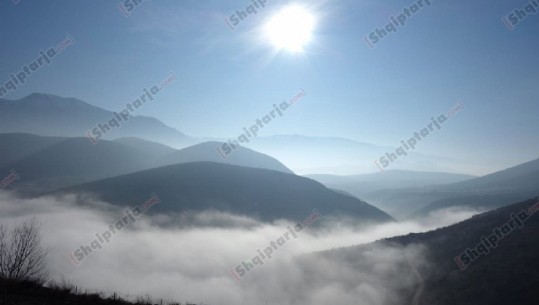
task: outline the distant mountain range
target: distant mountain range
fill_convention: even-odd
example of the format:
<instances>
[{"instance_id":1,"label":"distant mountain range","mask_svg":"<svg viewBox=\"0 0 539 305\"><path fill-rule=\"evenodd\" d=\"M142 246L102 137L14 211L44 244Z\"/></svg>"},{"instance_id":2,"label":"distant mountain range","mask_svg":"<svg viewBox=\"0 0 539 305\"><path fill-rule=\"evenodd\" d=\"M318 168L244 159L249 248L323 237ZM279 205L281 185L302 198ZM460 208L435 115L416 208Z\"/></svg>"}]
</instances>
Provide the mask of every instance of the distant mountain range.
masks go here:
<instances>
[{"instance_id":1,"label":"distant mountain range","mask_svg":"<svg viewBox=\"0 0 539 305\"><path fill-rule=\"evenodd\" d=\"M389 170L387 171L369 174L343 176L333 175L307 175L305 176L322 183L327 186L346 191L360 198L367 193L385 189L419 187L446 184L459 182L471 179L476 177L470 175L435 172L423 172L400 170Z\"/></svg>"},{"instance_id":2,"label":"distant mountain range","mask_svg":"<svg viewBox=\"0 0 539 305\"><path fill-rule=\"evenodd\" d=\"M440 209L452 207L463 207L485 209L493 209L520 200L539 195L539 159L537 159L517 166L481 177L450 184L412 188L378 190L362 195L361 198L388 212L398 218L410 216L422 216Z\"/></svg>"},{"instance_id":3,"label":"distant mountain range","mask_svg":"<svg viewBox=\"0 0 539 305\"><path fill-rule=\"evenodd\" d=\"M238 148L228 159L222 159L215 149L221 144L217 142L203 143L179 150L157 143L134 138L124 138L113 141L107 141L103 140L94 145L86 138L73 138L45 137L26 134L0 134L0 141L2 145L0 149L0 175L14 169L20 174L21 179L9 187L27 194L36 194L68 186L167 165L199 161L208 161L232 164L250 167L263 168L293 174L288 168L278 161L270 157L243 147Z\"/></svg>"},{"instance_id":4,"label":"distant mountain range","mask_svg":"<svg viewBox=\"0 0 539 305\"><path fill-rule=\"evenodd\" d=\"M100 108L74 98L65 98L53 95L35 93L18 100L10 100L0 99L0 133L27 133L46 136L73 137L86 137L88 132L92 137L92 130L100 123L104 124L116 117L117 113ZM153 118L141 116L130 116L128 120L120 123L120 127L111 129L102 139L115 139L123 137L134 137L164 143L178 147L184 147L197 141Z\"/></svg>"},{"instance_id":5,"label":"distant mountain range","mask_svg":"<svg viewBox=\"0 0 539 305\"><path fill-rule=\"evenodd\" d=\"M158 194L162 201L152 212L178 212L215 210L253 217L266 221L284 218L295 220L304 218L317 208L329 220L332 216L350 220L362 225L394 220L387 214L353 197L335 192L317 182L296 175L280 162L270 157L243 147L239 148L224 160L215 150L222 144L218 142L201 143L179 150L160 144L135 138L123 138L113 141L103 140L94 145L86 138L45 137L27 134L0 134L0 142L4 144L0 150L0 160L10 160L0 170L8 174L12 168L20 175L20 179L6 187L32 197L44 194L71 192L79 194L93 194L113 204L134 205L152 193Z\"/></svg>"},{"instance_id":6,"label":"distant mountain range","mask_svg":"<svg viewBox=\"0 0 539 305\"><path fill-rule=\"evenodd\" d=\"M76 99L44 94L32 94L17 101L0 99L0 174L6 175L14 168L22 178L6 187L29 195L33 195L65 187L169 165L193 162L215 162L294 174L291 168L300 173L318 172L377 171L372 161L390 148L338 138L298 136L277 136L256 138L247 146L242 146L224 160L217 152L218 141L199 143L201 139L191 138L153 118L133 116L119 127L113 129L94 146L91 137L85 137L88 130L119 115L113 112L96 107ZM397 218L420 217L441 209L455 207L490 209L539 194L539 159L515 167L479 178L441 172L415 172L399 170L387 170L382 173L350 176L316 175L309 176L347 196L344 192L367 201ZM415 168L419 164L423 164L422 169L454 168L456 161L411 152L401 163L397 162L394 166ZM247 147L257 148L255 152Z\"/></svg>"},{"instance_id":7,"label":"distant mountain range","mask_svg":"<svg viewBox=\"0 0 539 305\"><path fill-rule=\"evenodd\" d=\"M74 98L65 98L49 94L34 93L18 100L0 99L0 133L27 133L45 136L66 137L88 137L88 141L113 140L121 138L136 138L160 143L177 149L208 141L225 141L229 139L203 138L190 137L154 118L136 115L130 116L126 121L117 119L121 114L94 106ZM295 172L301 174L331 173L338 174L347 174L370 173L379 171L373 161L394 148L375 145L342 138L330 137L316 137L297 135L271 136L265 137L262 134L244 146L278 159L289 166ZM445 172L452 171L482 169L480 165L468 163L464 160L454 160L443 157L426 155L411 151L406 158L397 161L392 165L396 169ZM118 121L118 127L106 127L110 120ZM97 137L104 134L102 138Z\"/></svg>"},{"instance_id":8,"label":"distant mountain range","mask_svg":"<svg viewBox=\"0 0 539 305\"><path fill-rule=\"evenodd\" d=\"M336 216L341 220L349 219L363 225L392 221L394 220L385 213L374 207L353 197L344 195L330 190L316 181L295 175L270 170L244 167L210 162L194 162L151 169L66 188L55 193L93 194L104 201L119 205L134 206L142 203L155 192L162 202L152 207L151 212L159 212L163 213L214 210L252 217L265 221L280 219L300 220L306 217L316 208L326 220Z\"/></svg>"},{"instance_id":9,"label":"distant mountain range","mask_svg":"<svg viewBox=\"0 0 539 305\"><path fill-rule=\"evenodd\" d=\"M287 164L297 173L301 175L323 174L346 175L366 174L381 172L374 162L389 151L394 151L395 147L376 145L344 138L334 137L325 137L298 135L281 135L277 136L258 137L245 146L272 156ZM406 158L401 158L394 162L387 170L396 169L430 172L468 172L479 171L483 172L492 165L479 164L475 159L475 164L467 160L463 160L438 156L428 155L411 151Z\"/></svg>"}]
</instances>

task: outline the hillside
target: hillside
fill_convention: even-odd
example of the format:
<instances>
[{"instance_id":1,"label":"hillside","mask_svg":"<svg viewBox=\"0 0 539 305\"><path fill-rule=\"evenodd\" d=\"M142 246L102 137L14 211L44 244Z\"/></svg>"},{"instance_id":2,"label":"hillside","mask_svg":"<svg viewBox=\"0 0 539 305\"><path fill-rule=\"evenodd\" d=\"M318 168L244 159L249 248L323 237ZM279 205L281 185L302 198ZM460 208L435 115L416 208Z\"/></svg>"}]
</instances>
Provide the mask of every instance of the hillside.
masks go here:
<instances>
[{"instance_id":1,"label":"hillside","mask_svg":"<svg viewBox=\"0 0 539 305\"><path fill-rule=\"evenodd\" d=\"M374 207L355 198L331 191L318 182L294 175L273 171L207 162L197 162L167 166L125 175L67 188L55 193L91 193L108 202L120 205L135 205L144 201L151 193L155 193L160 197L161 203L152 208L151 212L169 213L173 212L215 210L254 217L266 221L270 221L282 218L294 220L302 219L316 208L325 217L333 216L352 219L366 223L375 223L392 221L391 217Z\"/></svg>"},{"instance_id":2,"label":"hillside","mask_svg":"<svg viewBox=\"0 0 539 305\"><path fill-rule=\"evenodd\" d=\"M91 143L87 138L69 138L45 137L26 134L0 134L0 140L7 144L0 148L0 165L0 173L8 174L12 168L20 174L21 179L7 187L23 193L31 195L73 185L167 165L200 161L211 161L249 167L270 169L286 173L293 173L277 160L269 156L242 147L226 159L221 158L215 149L217 142L208 142L178 150L158 143L135 138L123 138L113 141L102 140L95 144Z\"/></svg>"},{"instance_id":3,"label":"hillside","mask_svg":"<svg viewBox=\"0 0 539 305\"><path fill-rule=\"evenodd\" d=\"M46 148L65 140L67 138L55 137L45 137L21 133L9 133L7 134L0 134L0 152L0 168L8 165L16 161L20 160Z\"/></svg>"},{"instance_id":4,"label":"hillside","mask_svg":"<svg viewBox=\"0 0 539 305\"><path fill-rule=\"evenodd\" d=\"M153 156L156 158L162 158L177 151L178 150L169 146L159 143L138 138L134 137L128 137L124 138L115 139L113 142L119 143L132 148Z\"/></svg>"},{"instance_id":5,"label":"hillside","mask_svg":"<svg viewBox=\"0 0 539 305\"><path fill-rule=\"evenodd\" d=\"M402 303L412 303L412 296L416 295L416 305L430 304L445 305L463 304L476 305L503 305L510 304L529 305L536 304L536 285L539 278L535 272L539 267L539 215L530 213L520 229L516 228L497 241L497 248L489 249L488 253L465 265L465 271L461 269L454 258L467 249L476 248L481 242L483 237L490 236L496 228L500 228L511 219L512 215L528 211L531 206L539 207L538 198L511 205L479 215L457 224L429 232L396 237L370 244L327 251L315 254L332 259L349 259L350 269L359 264L352 259L381 246L396 247L402 248L413 245L421 245L426 247L427 262L403 271L418 278L418 284L410 291L396 291L407 301Z\"/></svg>"},{"instance_id":6,"label":"hillside","mask_svg":"<svg viewBox=\"0 0 539 305\"><path fill-rule=\"evenodd\" d=\"M121 144L108 141L101 141L95 145L84 138L68 138L6 166L0 172L8 172L12 167L20 174L21 179L9 187L14 188L23 193L33 194L71 185L114 176L144 169L150 166L151 155L146 154Z\"/></svg>"},{"instance_id":7,"label":"hillside","mask_svg":"<svg viewBox=\"0 0 539 305\"><path fill-rule=\"evenodd\" d=\"M268 169L286 173L294 173L289 169L276 159L264 154L259 153L250 149L240 146L231 154L224 158L217 152L217 148L223 143L212 141L193 145L172 153L159 160L159 165L167 165L194 162L215 162L248 167Z\"/></svg>"}]
</instances>

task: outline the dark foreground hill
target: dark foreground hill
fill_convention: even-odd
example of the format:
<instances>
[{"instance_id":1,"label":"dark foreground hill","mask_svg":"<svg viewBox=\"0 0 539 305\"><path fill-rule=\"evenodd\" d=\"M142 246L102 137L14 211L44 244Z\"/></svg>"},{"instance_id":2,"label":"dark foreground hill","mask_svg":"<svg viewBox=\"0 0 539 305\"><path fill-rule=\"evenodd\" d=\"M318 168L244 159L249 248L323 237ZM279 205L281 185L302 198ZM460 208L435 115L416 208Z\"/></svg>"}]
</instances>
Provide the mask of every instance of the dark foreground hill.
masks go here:
<instances>
[{"instance_id":1,"label":"dark foreground hill","mask_svg":"<svg viewBox=\"0 0 539 305\"><path fill-rule=\"evenodd\" d=\"M316 181L298 176L274 171L207 162L195 162L168 166L115 177L64 189L56 193L96 194L98 198L113 204L129 206L139 205L148 199L151 193L155 193L162 200L149 211L167 213L174 212L215 210L235 214L251 216L264 221L279 219L301 220L311 214L315 208L325 217L332 216L352 219L360 223L378 223L393 220L390 216L376 208L355 198L332 191Z\"/></svg>"},{"instance_id":2,"label":"dark foreground hill","mask_svg":"<svg viewBox=\"0 0 539 305\"><path fill-rule=\"evenodd\" d=\"M529 208L533 206L539 208L538 198L536 198L480 214L460 223L426 233L414 234L387 239L371 244L333 250L316 254L334 259L347 260L351 268L360 264L356 259L380 246L404 248L419 244L425 247L426 260L418 265L416 261L417 268L410 266L401 272L407 273L417 281L413 289L406 291L394 291L404 299L403 304L428 305L504 305L511 304L528 305L537 304L537 286L539 282L539 210L532 214ZM497 247L484 250L478 246L498 228L501 230L502 237L495 243ZM513 223L513 229L509 230L503 226L511 220L512 215L522 215L523 211L528 211L528 218L522 222L522 226L518 228L517 222ZM412 261L420 258L410 257Z\"/></svg>"},{"instance_id":3,"label":"dark foreground hill","mask_svg":"<svg viewBox=\"0 0 539 305\"><path fill-rule=\"evenodd\" d=\"M499 240L497 248L490 249L488 254L479 257L468 265L466 257L454 260L468 249L472 249L482 242L482 238L491 235L496 228L502 228L511 218L512 214L519 215L522 211L526 211L538 202L537 198L478 215L464 222L428 233L411 235L394 239L397 243L423 243L427 245L429 250L429 258L432 264L426 282L421 304L472 304L476 305L487 304L493 305L500 304L537 304L537 286L539 282L539 217L537 213L529 217L520 229L513 230ZM459 264L466 270L460 270ZM474 254L467 254L469 259Z\"/></svg>"},{"instance_id":4,"label":"dark foreground hill","mask_svg":"<svg viewBox=\"0 0 539 305\"><path fill-rule=\"evenodd\" d=\"M98 293L82 293L76 290L76 287L70 286L50 288L44 287L36 283L30 282L17 282L5 280L0 280L0 304L5 305L68 305L72 304L81 305L152 305L152 302L140 300L141 301L130 302L114 296L107 298ZM159 304L168 305L195 305L195 304L172 302L164 302L160 301Z\"/></svg>"},{"instance_id":5,"label":"dark foreground hill","mask_svg":"<svg viewBox=\"0 0 539 305\"><path fill-rule=\"evenodd\" d=\"M13 282L4 280L0 280L0 304L7 305L57 305L64 304L97 305L101 304L114 305L123 305L134 304L121 300L104 299L97 294L85 294L77 295L67 290L46 288L31 282Z\"/></svg>"}]
</instances>

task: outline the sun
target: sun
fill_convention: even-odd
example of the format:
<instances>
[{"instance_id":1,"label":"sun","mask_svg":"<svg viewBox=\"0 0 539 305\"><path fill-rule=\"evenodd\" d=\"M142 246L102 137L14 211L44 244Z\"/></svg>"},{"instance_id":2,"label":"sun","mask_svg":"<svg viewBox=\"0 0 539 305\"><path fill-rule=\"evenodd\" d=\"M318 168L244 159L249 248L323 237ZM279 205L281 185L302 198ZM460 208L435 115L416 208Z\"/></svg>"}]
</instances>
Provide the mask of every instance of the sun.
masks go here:
<instances>
[{"instance_id":1,"label":"sun","mask_svg":"<svg viewBox=\"0 0 539 305\"><path fill-rule=\"evenodd\" d=\"M275 14L264 27L265 33L273 46L279 50L287 50L291 52L303 52L305 45L310 41L311 41L315 24L315 18L308 10L298 5L293 5L285 8Z\"/></svg>"}]
</instances>

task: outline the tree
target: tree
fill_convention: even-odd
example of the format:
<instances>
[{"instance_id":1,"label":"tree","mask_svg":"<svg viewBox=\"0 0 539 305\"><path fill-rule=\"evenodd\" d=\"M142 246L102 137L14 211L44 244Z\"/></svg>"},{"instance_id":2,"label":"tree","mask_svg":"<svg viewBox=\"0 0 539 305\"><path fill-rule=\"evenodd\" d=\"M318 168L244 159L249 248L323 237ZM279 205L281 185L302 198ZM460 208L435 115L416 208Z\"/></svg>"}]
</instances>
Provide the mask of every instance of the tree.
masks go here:
<instances>
[{"instance_id":1,"label":"tree","mask_svg":"<svg viewBox=\"0 0 539 305\"><path fill-rule=\"evenodd\" d=\"M19 281L30 280L42 284L48 280L49 275L45 265L45 260L47 252L41 245L41 238L40 233L41 225L33 218L15 226L10 232L4 225L0 225L0 279L5 279Z\"/></svg>"}]
</instances>

